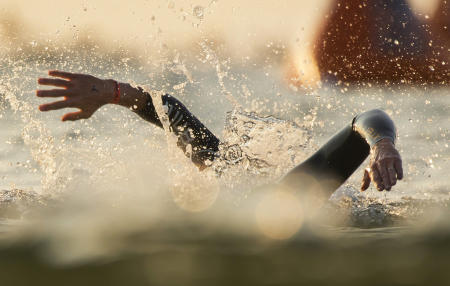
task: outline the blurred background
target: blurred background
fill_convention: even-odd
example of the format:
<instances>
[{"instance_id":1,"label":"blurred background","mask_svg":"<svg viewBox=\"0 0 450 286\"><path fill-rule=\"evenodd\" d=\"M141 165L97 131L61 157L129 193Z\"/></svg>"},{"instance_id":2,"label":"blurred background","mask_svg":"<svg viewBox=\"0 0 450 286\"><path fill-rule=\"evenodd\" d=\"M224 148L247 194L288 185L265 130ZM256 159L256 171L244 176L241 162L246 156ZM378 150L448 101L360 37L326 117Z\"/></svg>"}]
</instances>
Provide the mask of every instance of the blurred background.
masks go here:
<instances>
[{"instance_id":1,"label":"blurred background","mask_svg":"<svg viewBox=\"0 0 450 286\"><path fill-rule=\"evenodd\" d=\"M391 1L383 0L365 2L355 1L258 1L131 1L125 5L119 1L72 1L68 3L45 1L34 2L2 0L0 16L3 48L41 45L50 49L71 43L88 44L111 50L124 50L136 57L154 60L166 50L193 48L202 36L214 40L216 45L224 45L228 55L239 59L264 58L268 48L280 50L278 57L284 61L287 80L298 85L316 84L321 78L348 81L413 82L448 82L448 46L449 40L448 21L449 5L447 1L435 0L428 1L414 0ZM376 63L368 71L371 61ZM347 68L350 62L354 65Z\"/></svg>"}]
</instances>

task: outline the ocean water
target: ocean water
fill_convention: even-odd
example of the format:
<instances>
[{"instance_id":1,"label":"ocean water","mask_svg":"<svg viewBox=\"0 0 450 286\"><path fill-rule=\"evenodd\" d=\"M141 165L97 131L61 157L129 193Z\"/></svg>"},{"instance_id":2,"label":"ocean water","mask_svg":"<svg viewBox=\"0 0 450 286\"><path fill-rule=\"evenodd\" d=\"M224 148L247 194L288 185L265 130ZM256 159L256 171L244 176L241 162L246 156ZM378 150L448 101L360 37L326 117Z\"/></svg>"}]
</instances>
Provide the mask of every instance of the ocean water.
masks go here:
<instances>
[{"instance_id":1,"label":"ocean water","mask_svg":"<svg viewBox=\"0 0 450 286\"><path fill-rule=\"evenodd\" d=\"M6 54L0 61L0 207L0 285L199 285L328 285L332 282L336 285L444 285L449 282L450 231L448 205L450 195L449 166L450 88L439 86L371 86L324 85L316 89L305 89L287 85L278 62L238 61L219 52L205 41L198 44L199 53L178 52L166 54L157 65L116 55L68 50L33 53L29 51ZM178 98L222 140L220 160L200 173L176 147L170 134L147 123L125 108L105 106L88 120L64 123L59 120L64 111L40 113L36 106L46 100L35 98L36 78L45 76L48 69L61 69L125 81L170 93ZM367 162L325 203L304 208L300 199L288 193L274 193L270 185L303 160L359 113L373 108L381 108L391 115L398 128L398 147L403 159L405 177L389 192L378 193L373 187L362 194L358 191L363 169Z\"/></svg>"}]
</instances>

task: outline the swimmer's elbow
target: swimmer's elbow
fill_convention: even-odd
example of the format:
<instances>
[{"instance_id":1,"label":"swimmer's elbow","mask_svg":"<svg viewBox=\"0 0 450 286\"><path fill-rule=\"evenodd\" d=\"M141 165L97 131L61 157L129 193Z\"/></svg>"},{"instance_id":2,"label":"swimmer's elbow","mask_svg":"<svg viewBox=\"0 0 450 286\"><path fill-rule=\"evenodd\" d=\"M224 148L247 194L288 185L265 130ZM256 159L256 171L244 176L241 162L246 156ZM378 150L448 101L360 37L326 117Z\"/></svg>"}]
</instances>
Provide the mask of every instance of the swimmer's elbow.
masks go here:
<instances>
[{"instance_id":1,"label":"swimmer's elbow","mask_svg":"<svg viewBox=\"0 0 450 286\"><path fill-rule=\"evenodd\" d=\"M382 109L376 108L374 109L373 109L366 111L359 115L359 116L363 115L367 116L380 117L386 117L390 118L388 114L384 111Z\"/></svg>"},{"instance_id":2,"label":"swimmer's elbow","mask_svg":"<svg viewBox=\"0 0 450 286\"><path fill-rule=\"evenodd\" d=\"M374 121L386 121L393 122L391 118L386 112L381 109L377 108L376 108L364 112L356 116L353 120L352 124L353 126L359 122Z\"/></svg>"},{"instance_id":3,"label":"swimmer's elbow","mask_svg":"<svg viewBox=\"0 0 450 286\"><path fill-rule=\"evenodd\" d=\"M373 109L360 114L353 119L352 125L352 129L358 133L364 138L366 139L370 146L372 146L379 141L384 138L388 138L392 140L392 142L396 142L396 128L394 122L386 112L380 109Z\"/></svg>"}]
</instances>

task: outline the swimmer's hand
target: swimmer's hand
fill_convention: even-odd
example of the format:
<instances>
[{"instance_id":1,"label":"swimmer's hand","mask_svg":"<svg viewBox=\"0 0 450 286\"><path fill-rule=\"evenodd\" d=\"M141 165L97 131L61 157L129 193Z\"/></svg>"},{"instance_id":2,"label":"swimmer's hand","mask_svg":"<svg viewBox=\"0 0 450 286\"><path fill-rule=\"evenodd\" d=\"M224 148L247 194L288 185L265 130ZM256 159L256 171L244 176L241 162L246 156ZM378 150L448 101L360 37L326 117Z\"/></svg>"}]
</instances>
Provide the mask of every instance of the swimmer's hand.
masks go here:
<instances>
[{"instance_id":1,"label":"swimmer's hand","mask_svg":"<svg viewBox=\"0 0 450 286\"><path fill-rule=\"evenodd\" d=\"M80 110L76 112L67 113L62 117L62 121L73 121L81 119L86 119L92 116L92 114L102 106L111 102L114 96L115 81L111 80L103 80L90 75L82 74L77 74L60 71L49 71L49 75L57 78L39 78L37 82L41 85L45 85L59 87L58 89L42 90L37 90L36 95L39 97L48 97L53 98L62 97L65 99L45 104L39 106L39 111L46 111L57 110L65 108L77 108Z\"/></svg>"},{"instance_id":2,"label":"swimmer's hand","mask_svg":"<svg viewBox=\"0 0 450 286\"><path fill-rule=\"evenodd\" d=\"M403 177L402 161L399 153L395 148L393 143L388 139L383 139L374 145L371 149L371 157L369 167L365 169L360 191L364 191L369 187L371 180L379 191L387 190L388 191L396 184L397 180L401 180Z\"/></svg>"}]
</instances>

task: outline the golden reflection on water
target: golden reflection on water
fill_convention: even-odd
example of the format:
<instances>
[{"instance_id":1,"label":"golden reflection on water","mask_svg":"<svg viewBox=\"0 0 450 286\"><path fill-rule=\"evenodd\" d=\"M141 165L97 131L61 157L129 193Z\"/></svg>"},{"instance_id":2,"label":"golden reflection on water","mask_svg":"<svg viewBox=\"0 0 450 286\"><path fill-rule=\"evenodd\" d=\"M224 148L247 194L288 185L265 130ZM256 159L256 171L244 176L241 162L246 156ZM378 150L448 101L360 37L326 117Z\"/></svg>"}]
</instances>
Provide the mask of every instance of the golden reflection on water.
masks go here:
<instances>
[{"instance_id":1,"label":"golden reflection on water","mask_svg":"<svg viewBox=\"0 0 450 286\"><path fill-rule=\"evenodd\" d=\"M312 48L308 47L296 47L291 53L289 62L288 67L286 73L286 78L289 83L295 86L300 86L308 88L317 88L321 79L320 72L317 63L314 57Z\"/></svg>"},{"instance_id":2,"label":"golden reflection on water","mask_svg":"<svg viewBox=\"0 0 450 286\"><path fill-rule=\"evenodd\" d=\"M302 206L299 199L291 193L283 191L277 191L266 194L259 203L256 208L255 213L257 224L262 233L269 238L281 240L291 238L302 226L304 216Z\"/></svg>"}]
</instances>

